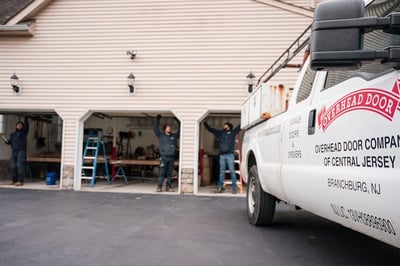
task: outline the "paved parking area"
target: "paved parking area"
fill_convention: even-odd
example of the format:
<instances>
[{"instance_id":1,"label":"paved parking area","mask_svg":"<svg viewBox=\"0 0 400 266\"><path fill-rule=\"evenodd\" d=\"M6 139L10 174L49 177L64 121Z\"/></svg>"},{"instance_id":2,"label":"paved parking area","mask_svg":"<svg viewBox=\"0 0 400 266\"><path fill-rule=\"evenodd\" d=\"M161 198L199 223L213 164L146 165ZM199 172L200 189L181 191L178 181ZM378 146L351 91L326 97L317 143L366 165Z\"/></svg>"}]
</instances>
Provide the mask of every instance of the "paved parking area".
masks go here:
<instances>
[{"instance_id":1,"label":"paved parking area","mask_svg":"<svg viewBox=\"0 0 400 266\"><path fill-rule=\"evenodd\" d=\"M303 211L296 212L289 206L280 204L276 217L277 225L267 228L250 226L247 220L244 197L207 197L166 194L138 194L6 189L0 191L0 265L180 265L369 265L384 265L391 261L399 261L400 257L398 250Z\"/></svg>"}]
</instances>

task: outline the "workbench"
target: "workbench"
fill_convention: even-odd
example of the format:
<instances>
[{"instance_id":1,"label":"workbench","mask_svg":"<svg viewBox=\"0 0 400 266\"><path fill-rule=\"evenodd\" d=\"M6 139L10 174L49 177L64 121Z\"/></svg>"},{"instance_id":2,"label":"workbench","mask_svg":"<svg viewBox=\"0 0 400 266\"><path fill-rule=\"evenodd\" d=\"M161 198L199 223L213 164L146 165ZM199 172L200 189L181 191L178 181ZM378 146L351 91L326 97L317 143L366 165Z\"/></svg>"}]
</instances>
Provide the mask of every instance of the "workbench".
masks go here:
<instances>
[{"instance_id":1,"label":"workbench","mask_svg":"<svg viewBox=\"0 0 400 266\"><path fill-rule=\"evenodd\" d=\"M38 156L34 157L28 156L27 159L28 164L30 162L47 163L59 163L61 162L61 158L59 157L52 157Z\"/></svg>"},{"instance_id":2,"label":"workbench","mask_svg":"<svg viewBox=\"0 0 400 266\"><path fill-rule=\"evenodd\" d=\"M48 171L48 164L60 164L61 162L61 158L57 156L28 156L27 159L27 169L32 183L33 179L32 172L31 170L30 163L41 163L43 166L44 176ZM59 168L58 167L58 171L55 172L59 172Z\"/></svg>"},{"instance_id":3,"label":"workbench","mask_svg":"<svg viewBox=\"0 0 400 266\"><path fill-rule=\"evenodd\" d=\"M140 177L143 182L146 177L145 173L148 167L160 166L160 160L149 160L119 159L121 160L115 159L117 160L108 160L109 163L117 168L115 175L112 178L112 183L117 176L124 177L126 184L127 182L127 177L126 173L124 169L126 167L133 166L137 166L141 167L141 175ZM32 175L30 170L29 163L41 163L45 166L43 168L47 173L47 165L53 163L61 163L61 158L54 156L28 156L27 159L28 164L28 168L31 179L32 179ZM104 158L98 158L98 163L104 163ZM179 162L175 160L174 167L179 166Z\"/></svg>"},{"instance_id":4,"label":"workbench","mask_svg":"<svg viewBox=\"0 0 400 266\"><path fill-rule=\"evenodd\" d=\"M159 166L160 164L160 160L140 160L126 159L122 159L120 160L110 160L110 164L116 166L117 170L115 174L112 178L112 182L114 181L116 177L123 177L125 180L126 185L127 183L127 177L126 173L124 169L125 167L134 166L140 166L141 168L141 175L140 177L143 182L146 177L145 173L147 167L155 166ZM175 160L174 165L174 167L179 166L179 162Z\"/></svg>"}]
</instances>

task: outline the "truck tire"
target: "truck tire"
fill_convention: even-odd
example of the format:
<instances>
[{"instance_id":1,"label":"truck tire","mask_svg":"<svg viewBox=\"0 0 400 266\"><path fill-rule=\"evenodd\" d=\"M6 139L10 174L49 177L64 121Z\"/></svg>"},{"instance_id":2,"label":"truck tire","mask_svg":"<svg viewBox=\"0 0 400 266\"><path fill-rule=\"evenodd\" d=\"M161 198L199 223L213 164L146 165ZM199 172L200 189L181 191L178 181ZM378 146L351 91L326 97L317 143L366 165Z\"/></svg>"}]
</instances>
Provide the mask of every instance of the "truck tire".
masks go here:
<instances>
[{"instance_id":1,"label":"truck tire","mask_svg":"<svg viewBox=\"0 0 400 266\"><path fill-rule=\"evenodd\" d=\"M260 184L257 167L256 165L253 165L249 172L249 177L247 187L247 213L249 218L249 222L254 225L258 226L267 225L271 225L273 218L275 212L276 198L263 190Z\"/></svg>"}]
</instances>

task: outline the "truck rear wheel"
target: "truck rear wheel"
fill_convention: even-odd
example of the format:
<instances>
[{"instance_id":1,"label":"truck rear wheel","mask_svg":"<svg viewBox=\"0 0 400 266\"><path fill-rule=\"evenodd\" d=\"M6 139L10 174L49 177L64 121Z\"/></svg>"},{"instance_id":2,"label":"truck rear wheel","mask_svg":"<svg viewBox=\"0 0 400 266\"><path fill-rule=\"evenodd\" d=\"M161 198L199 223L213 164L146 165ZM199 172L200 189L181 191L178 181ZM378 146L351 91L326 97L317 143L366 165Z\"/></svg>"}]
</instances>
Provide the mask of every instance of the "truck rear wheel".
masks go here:
<instances>
[{"instance_id":1,"label":"truck rear wheel","mask_svg":"<svg viewBox=\"0 0 400 266\"><path fill-rule=\"evenodd\" d=\"M256 165L253 165L249 172L249 177L247 187L247 211L250 223L258 226L265 225L271 225L275 211L276 200L274 196L264 191L263 190L260 184L257 167Z\"/></svg>"}]
</instances>

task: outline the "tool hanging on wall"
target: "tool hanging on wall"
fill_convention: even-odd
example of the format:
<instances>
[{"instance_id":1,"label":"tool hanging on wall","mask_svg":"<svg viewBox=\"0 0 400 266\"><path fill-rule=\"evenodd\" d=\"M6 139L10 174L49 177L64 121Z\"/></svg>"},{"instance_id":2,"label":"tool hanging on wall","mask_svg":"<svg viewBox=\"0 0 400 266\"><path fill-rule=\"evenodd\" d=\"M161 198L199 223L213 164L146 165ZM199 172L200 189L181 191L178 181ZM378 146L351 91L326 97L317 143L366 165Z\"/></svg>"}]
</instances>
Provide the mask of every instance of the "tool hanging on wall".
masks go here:
<instances>
[{"instance_id":1,"label":"tool hanging on wall","mask_svg":"<svg viewBox=\"0 0 400 266\"><path fill-rule=\"evenodd\" d=\"M37 139L39 135L39 121L37 120L35 120L34 127L34 138Z\"/></svg>"},{"instance_id":2,"label":"tool hanging on wall","mask_svg":"<svg viewBox=\"0 0 400 266\"><path fill-rule=\"evenodd\" d=\"M39 150L45 147L46 145L45 138L43 136L43 122L38 120L36 120L35 124L36 144L36 148Z\"/></svg>"},{"instance_id":3,"label":"tool hanging on wall","mask_svg":"<svg viewBox=\"0 0 400 266\"><path fill-rule=\"evenodd\" d=\"M132 154L130 140L134 138L135 137L135 133L131 131L127 132L120 131L119 134L119 139L118 146L117 157L120 157L124 155L125 158L131 158L132 156ZM123 143L125 139L126 141L126 145L125 154L123 151Z\"/></svg>"}]
</instances>

